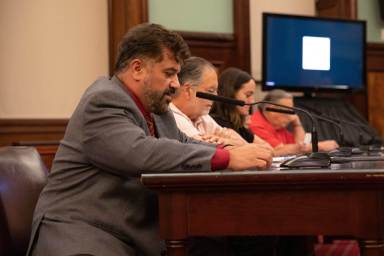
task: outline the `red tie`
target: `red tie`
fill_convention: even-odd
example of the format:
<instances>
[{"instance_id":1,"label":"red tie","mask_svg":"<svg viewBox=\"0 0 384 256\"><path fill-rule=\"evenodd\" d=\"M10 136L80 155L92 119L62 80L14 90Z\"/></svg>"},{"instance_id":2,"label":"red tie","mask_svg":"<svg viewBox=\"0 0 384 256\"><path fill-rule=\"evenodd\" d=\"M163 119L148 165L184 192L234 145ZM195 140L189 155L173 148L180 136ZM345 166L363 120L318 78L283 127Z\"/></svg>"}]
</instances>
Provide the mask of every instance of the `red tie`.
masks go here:
<instances>
[{"instance_id":1,"label":"red tie","mask_svg":"<svg viewBox=\"0 0 384 256\"><path fill-rule=\"evenodd\" d=\"M152 136L156 137L155 136L155 127L154 122L152 118L148 118L147 120L146 118L147 125L151 135Z\"/></svg>"}]
</instances>

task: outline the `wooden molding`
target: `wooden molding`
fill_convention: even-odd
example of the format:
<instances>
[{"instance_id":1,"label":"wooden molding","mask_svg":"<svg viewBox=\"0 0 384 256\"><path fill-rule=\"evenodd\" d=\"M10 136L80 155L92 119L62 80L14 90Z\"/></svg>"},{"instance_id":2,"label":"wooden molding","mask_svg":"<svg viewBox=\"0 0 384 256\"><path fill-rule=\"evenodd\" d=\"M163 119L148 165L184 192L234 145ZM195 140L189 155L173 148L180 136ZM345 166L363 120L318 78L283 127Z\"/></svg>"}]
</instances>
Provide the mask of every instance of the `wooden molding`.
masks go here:
<instances>
[{"instance_id":1,"label":"wooden molding","mask_svg":"<svg viewBox=\"0 0 384 256\"><path fill-rule=\"evenodd\" d=\"M20 146L31 146L36 148L49 171L50 169L60 141L64 136L65 130L68 123L68 119L0 119L0 146L7 146L11 145Z\"/></svg>"},{"instance_id":2,"label":"wooden molding","mask_svg":"<svg viewBox=\"0 0 384 256\"><path fill-rule=\"evenodd\" d=\"M179 31L174 31L180 34L184 39L185 40L192 41L215 42L215 41L220 42L231 42L231 44L234 40L234 35L230 33L219 33L199 32Z\"/></svg>"},{"instance_id":3,"label":"wooden molding","mask_svg":"<svg viewBox=\"0 0 384 256\"><path fill-rule=\"evenodd\" d=\"M242 69L250 73L251 69L250 50L251 52L250 43L250 4L249 0L233 0L234 16L234 30L236 46L236 57L238 62L236 66L241 69Z\"/></svg>"},{"instance_id":4,"label":"wooden molding","mask_svg":"<svg viewBox=\"0 0 384 256\"><path fill-rule=\"evenodd\" d=\"M58 141L62 139L64 135L65 129L68 123L68 119L0 119L0 146L10 145L15 144L22 141L24 142L29 141Z\"/></svg>"},{"instance_id":5,"label":"wooden molding","mask_svg":"<svg viewBox=\"0 0 384 256\"><path fill-rule=\"evenodd\" d=\"M384 136L384 119L382 118L384 109L383 98L382 100L382 95L384 95L384 72L369 72L368 77L368 95L369 123L374 127L375 127L378 132L381 136Z\"/></svg>"},{"instance_id":6,"label":"wooden molding","mask_svg":"<svg viewBox=\"0 0 384 256\"><path fill-rule=\"evenodd\" d=\"M118 50L119 43L127 31L132 27L138 24L148 21L148 0L108 0L108 8L109 42L109 71L112 76L114 69L114 63L115 63Z\"/></svg>"},{"instance_id":7,"label":"wooden molding","mask_svg":"<svg viewBox=\"0 0 384 256\"><path fill-rule=\"evenodd\" d=\"M367 60L367 71L380 71L384 72L384 44L380 43L368 43L367 46L366 54Z\"/></svg>"}]
</instances>

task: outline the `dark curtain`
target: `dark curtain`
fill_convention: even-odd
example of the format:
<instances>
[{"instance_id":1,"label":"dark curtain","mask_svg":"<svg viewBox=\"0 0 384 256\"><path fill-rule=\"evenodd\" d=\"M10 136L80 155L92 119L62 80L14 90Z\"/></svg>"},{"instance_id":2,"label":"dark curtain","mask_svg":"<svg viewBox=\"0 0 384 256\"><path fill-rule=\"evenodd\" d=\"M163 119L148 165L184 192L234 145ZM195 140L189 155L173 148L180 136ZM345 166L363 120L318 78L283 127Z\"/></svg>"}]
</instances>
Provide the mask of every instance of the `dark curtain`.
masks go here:
<instances>
[{"instance_id":1,"label":"dark curtain","mask_svg":"<svg viewBox=\"0 0 384 256\"><path fill-rule=\"evenodd\" d=\"M321 120L317 117L316 126L317 127L319 140L335 139L341 146L356 146L364 145L381 144L381 140L377 133L368 123L358 111L349 103L342 99L324 98L320 98L296 97L294 100L295 106L308 110L310 113L339 122L344 139L344 143L341 143L340 137L340 130L336 125L326 121ZM298 113L306 131L311 131L311 123L309 118L304 114Z\"/></svg>"}]
</instances>

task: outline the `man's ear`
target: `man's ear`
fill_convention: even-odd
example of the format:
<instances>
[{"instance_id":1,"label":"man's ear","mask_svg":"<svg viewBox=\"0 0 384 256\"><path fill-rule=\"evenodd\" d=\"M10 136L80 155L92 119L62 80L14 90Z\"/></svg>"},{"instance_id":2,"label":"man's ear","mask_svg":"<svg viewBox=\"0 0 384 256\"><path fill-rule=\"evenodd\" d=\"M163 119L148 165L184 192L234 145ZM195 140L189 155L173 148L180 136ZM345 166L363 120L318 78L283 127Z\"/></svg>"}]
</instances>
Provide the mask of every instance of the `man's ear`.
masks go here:
<instances>
[{"instance_id":1,"label":"man's ear","mask_svg":"<svg viewBox=\"0 0 384 256\"><path fill-rule=\"evenodd\" d=\"M137 59L133 59L129 64L132 74L133 79L137 81L139 81L143 79L145 75L145 72L146 64L143 60L139 59L135 58Z\"/></svg>"},{"instance_id":2,"label":"man's ear","mask_svg":"<svg viewBox=\"0 0 384 256\"><path fill-rule=\"evenodd\" d=\"M188 99L192 98L195 92L192 85L191 84L187 82L187 83L184 84L180 87L183 88L183 92L187 98Z\"/></svg>"}]
</instances>

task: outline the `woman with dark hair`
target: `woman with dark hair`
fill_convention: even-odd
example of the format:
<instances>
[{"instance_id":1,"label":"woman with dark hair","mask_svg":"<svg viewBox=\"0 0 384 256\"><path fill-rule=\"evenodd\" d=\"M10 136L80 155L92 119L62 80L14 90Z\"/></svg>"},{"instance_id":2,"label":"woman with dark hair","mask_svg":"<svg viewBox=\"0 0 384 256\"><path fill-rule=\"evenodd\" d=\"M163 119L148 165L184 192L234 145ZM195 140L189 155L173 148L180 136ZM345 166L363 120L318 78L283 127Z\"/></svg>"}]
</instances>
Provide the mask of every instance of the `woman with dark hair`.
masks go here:
<instances>
[{"instance_id":1,"label":"woman with dark hair","mask_svg":"<svg viewBox=\"0 0 384 256\"><path fill-rule=\"evenodd\" d=\"M214 102L213 106L209 114L214 118L217 123L223 127L231 128L237 132L249 143L257 143L268 144L261 139L246 128L246 122L249 117L250 111L250 106L239 106L218 102ZM254 79L250 74L237 68L231 67L223 71L219 78L218 95L245 101L246 103L250 103L254 101L254 97L256 86Z\"/></svg>"},{"instance_id":2,"label":"woman with dark hair","mask_svg":"<svg viewBox=\"0 0 384 256\"><path fill-rule=\"evenodd\" d=\"M261 255L265 256L273 255L277 256L300 255L312 255L313 251L313 237L297 236L256 236L254 237L231 237L230 243L235 256ZM217 123L223 127L231 128L237 132L249 143L258 143L269 144L260 138L247 128L247 122L250 117L250 106L239 106L227 104L219 102L215 102L209 114L214 118ZM223 71L219 78L218 87L218 95L225 97L241 100L250 103L254 102L254 96L256 89L255 81L251 75L246 72L239 69L231 67ZM276 154L280 153L275 151Z\"/></svg>"}]
</instances>

